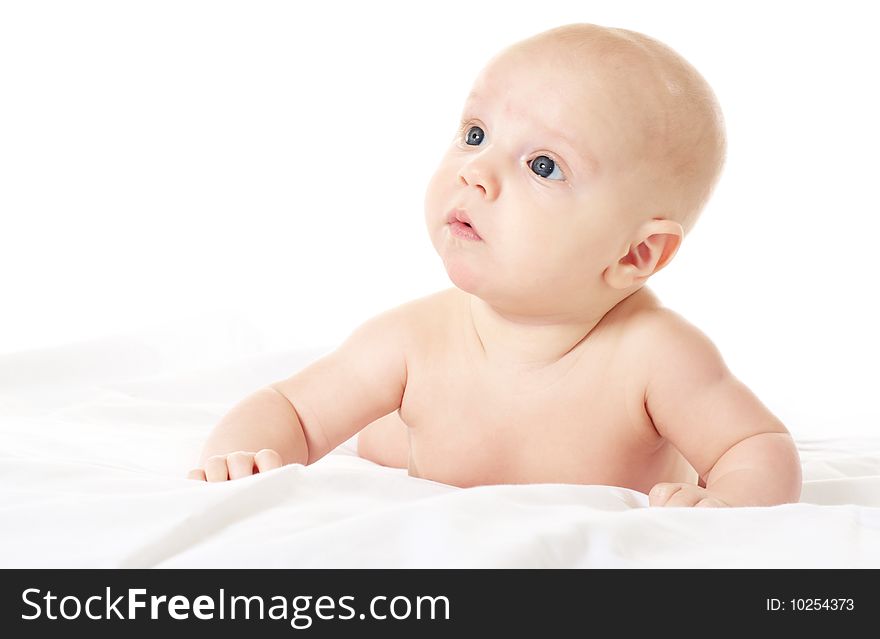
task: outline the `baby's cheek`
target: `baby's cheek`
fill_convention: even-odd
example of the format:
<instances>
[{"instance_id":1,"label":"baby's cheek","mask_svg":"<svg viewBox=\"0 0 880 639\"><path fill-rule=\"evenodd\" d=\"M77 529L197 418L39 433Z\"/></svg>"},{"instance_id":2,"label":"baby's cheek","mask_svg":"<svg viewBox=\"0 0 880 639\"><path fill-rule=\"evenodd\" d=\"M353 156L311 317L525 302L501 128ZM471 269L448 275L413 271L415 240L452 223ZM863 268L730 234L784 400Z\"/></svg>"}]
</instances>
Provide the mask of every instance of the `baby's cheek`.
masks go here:
<instances>
[{"instance_id":1,"label":"baby's cheek","mask_svg":"<svg viewBox=\"0 0 880 639\"><path fill-rule=\"evenodd\" d=\"M426 217L428 220L432 216L442 216L453 207L462 204L453 200L455 183L457 173L456 167L445 157L427 182L424 201Z\"/></svg>"},{"instance_id":2,"label":"baby's cheek","mask_svg":"<svg viewBox=\"0 0 880 639\"><path fill-rule=\"evenodd\" d=\"M559 276L569 266L558 251L559 245L558 240L529 230L512 233L505 252L506 261L512 275L523 279L543 281L545 285L551 285Z\"/></svg>"}]
</instances>

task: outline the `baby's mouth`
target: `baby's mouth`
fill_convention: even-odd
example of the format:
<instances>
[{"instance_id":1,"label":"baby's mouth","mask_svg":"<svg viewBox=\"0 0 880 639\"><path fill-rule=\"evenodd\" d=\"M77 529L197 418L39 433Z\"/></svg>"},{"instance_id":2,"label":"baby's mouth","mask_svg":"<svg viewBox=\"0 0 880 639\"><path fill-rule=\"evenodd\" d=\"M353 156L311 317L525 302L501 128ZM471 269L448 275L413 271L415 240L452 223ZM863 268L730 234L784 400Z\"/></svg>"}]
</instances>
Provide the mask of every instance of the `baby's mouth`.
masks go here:
<instances>
[{"instance_id":1,"label":"baby's mouth","mask_svg":"<svg viewBox=\"0 0 880 639\"><path fill-rule=\"evenodd\" d=\"M470 224L456 220L449 223L450 231L453 235L464 239L476 241L482 241L482 239L476 231Z\"/></svg>"},{"instance_id":2,"label":"baby's mouth","mask_svg":"<svg viewBox=\"0 0 880 639\"><path fill-rule=\"evenodd\" d=\"M447 223L452 234L465 239L476 240L482 240L479 234L472 224L466 212L460 209L452 209L447 215Z\"/></svg>"}]
</instances>

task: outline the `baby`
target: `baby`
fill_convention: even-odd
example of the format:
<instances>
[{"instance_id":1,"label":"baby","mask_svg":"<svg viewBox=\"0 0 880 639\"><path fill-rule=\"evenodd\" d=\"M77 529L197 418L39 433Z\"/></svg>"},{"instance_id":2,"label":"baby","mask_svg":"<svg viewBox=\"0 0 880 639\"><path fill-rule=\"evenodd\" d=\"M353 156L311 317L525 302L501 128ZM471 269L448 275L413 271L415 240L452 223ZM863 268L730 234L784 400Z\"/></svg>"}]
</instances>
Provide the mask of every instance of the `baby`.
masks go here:
<instances>
[{"instance_id":1,"label":"baby","mask_svg":"<svg viewBox=\"0 0 880 639\"><path fill-rule=\"evenodd\" d=\"M357 433L360 456L384 465L408 468L408 475L462 487L490 484L551 483L604 484L648 493L650 506L766 506L799 501L802 473L797 449L787 429L727 367L713 343L693 325L663 305L644 284L671 261L711 194L724 162L726 144L721 113L711 88L690 64L662 43L633 31L576 23L544 32L507 48L489 61L467 99L458 131L426 189L425 216L430 238L455 286L387 311L361 324L339 348L288 378L255 392L233 407L211 433L191 478L214 481L240 478L292 463L311 464Z\"/></svg>"}]
</instances>

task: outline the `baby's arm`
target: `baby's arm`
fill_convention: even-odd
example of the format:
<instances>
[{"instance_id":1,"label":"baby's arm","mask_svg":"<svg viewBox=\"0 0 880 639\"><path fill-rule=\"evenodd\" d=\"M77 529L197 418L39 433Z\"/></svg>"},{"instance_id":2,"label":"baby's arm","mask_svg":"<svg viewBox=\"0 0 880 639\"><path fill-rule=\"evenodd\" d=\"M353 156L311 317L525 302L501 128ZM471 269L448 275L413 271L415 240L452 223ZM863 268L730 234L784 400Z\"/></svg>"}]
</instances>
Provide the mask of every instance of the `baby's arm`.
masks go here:
<instances>
[{"instance_id":1,"label":"baby's arm","mask_svg":"<svg viewBox=\"0 0 880 639\"><path fill-rule=\"evenodd\" d=\"M214 428L205 444L196 469L188 477L216 482L237 478L291 463L312 464L373 421L399 408L406 383L406 357L408 316L404 305L376 316L358 327L337 350L314 362L288 379L272 384L250 395L233 407Z\"/></svg>"},{"instance_id":2,"label":"baby's arm","mask_svg":"<svg viewBox=\"0 0 880 639\"><path fill-rule=\"evenodd\" d=\"M699 330L678 316L664 310L653 330L654 338L645 406L658 432L678 449L700 474L701 486L663 482L653 487L649 495L650 505L675 506L768 506L799 501L802 481L800 460L795 443L785 427L744 384L731 374L714 344Z\"/></svg>"}]
</instances>

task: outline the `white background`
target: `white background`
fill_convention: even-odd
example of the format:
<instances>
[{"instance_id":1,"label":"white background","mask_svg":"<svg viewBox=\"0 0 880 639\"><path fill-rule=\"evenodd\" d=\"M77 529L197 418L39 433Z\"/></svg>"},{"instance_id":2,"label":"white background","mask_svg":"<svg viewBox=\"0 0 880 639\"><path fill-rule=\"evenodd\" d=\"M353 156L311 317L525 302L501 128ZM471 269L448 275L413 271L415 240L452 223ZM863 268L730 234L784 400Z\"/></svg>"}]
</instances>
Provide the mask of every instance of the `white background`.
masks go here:
<instances>
[{"instance_id":1,"label":"white background","mask_svg":"<svg viewBox=\"0 0 880 639\"><path fill-rule=\"evenodd\" d=\"M727 168L712 201L672 264L650 282L663 301L705 331L721 349L729 365L799 437L879 433L880 411L876 405L879 315L876 290L880 129L877 71L880 50L870 2L534 2L187 2L3 2L0 11L0 355L130 332L154 326L235 318L259 328L273 349L335 345L365 319L393 305L451 286L423 226L423 195L428 180L453 133L465 95L482 65L500 48L537 32L569 22L589 22L641 31L671 45L700 70L716 91L727 119L729 145Z\"/></svg>"}]
</instances>

